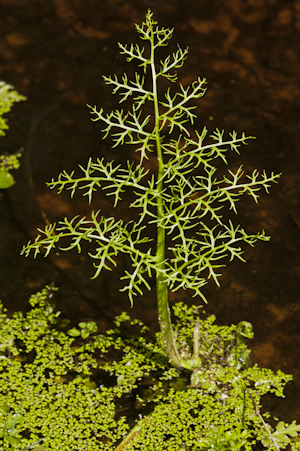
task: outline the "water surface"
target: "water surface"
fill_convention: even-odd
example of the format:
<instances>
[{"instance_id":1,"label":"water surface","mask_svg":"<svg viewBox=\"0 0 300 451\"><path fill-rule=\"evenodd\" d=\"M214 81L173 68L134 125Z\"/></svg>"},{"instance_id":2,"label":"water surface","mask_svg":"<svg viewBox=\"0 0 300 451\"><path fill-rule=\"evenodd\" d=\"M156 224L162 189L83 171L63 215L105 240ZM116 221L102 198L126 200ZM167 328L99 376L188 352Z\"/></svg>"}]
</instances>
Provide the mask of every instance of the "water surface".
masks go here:
<instances>
[{"instance_id":1,"label":"water surface","mask_svg":"<svg viewBox=\"0 0 300 451\"><path fill-rule=\"evenodd\" d=\"M129 43L137 40L134 24L142 21L148 8L152 9L161 26L176 28L171 46L190 47L189 57L179 76L182 83L190 83L199 76L208 78L208 92L198 103L197 127L235 129L258 138L242 151L241 158L231 157L230 164L235 167L243 162L245 170L251 173L254 168L283 173L279 185L272 187L270 196L262 194L259 204L255 205L251 199L241 202L240 222L248 231L254 233L263 228L273 237L270 243L260 243L253 249L246 248L247 265L238 261L228 265L221 280L221 289L210 282L204 292L209 300L208 311L215 313L223 324L246 319L254 324L253 361L276 370L280 368L295 375L292 397L284 406L288 418L299 418L300 338L300 263L299 230L300 226L299 167L299 63L300 1L256 0L177 1L61 0L0 0L0 78L15 86L28 100L15 106L9 118L10 129L7 138L1 140L1 152L24 148L21 168L15 172L16 184L10 189L0 193L0 297L9 310L26 309L28 296L53 281L61 288L58 297L58 308L74 320L96 320L101 328L106 328L114 315L130 307L126 295L118 292L121 272L107 273L92 281L93 270L84 254L53 252L48 259L19 257L23 243L35 237L37 227L44 227L46 219L51 222L100 208L104 214L113 214L109 200L100 195L91 207L79 195L70 203L68 192L58 196L44 185L64 169L72 171L78 163L85 164L88 157L105 156L122 161L127 156L110 150L109 143L101 140L100 124L91 122L87 104L102 106L108 111L117 107L117 98L110 97L110 89L103 84L102 74L122 73L127 69L123 58L119 56L117 42ZM156 330L156 309L152 292L137 300L131 314L142 319ZM171 301L183 300L191 304L190 292L171 294Z\"/></svg>"}]
</instances>

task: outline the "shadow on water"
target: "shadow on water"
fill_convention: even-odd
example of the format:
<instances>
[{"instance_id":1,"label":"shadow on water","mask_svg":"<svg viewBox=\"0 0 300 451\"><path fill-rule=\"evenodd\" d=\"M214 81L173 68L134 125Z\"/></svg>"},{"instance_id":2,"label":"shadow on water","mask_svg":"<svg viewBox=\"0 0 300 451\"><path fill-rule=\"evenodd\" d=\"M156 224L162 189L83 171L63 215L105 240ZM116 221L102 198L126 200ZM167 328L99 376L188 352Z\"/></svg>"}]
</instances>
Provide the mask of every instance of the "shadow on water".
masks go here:
<instances>
[{"instance_id":1,"label":"shadow on water","mask_svg":"<svg viewBox=\"0 0 300 451\"><path fill-rule=\"evenodd\" d=\"M161 26L176 27L172 46L189 46L190 52L186 64L179 74L181 83L189 83L199 76L208 78L208 93L199 101L197 127L233 129L258 137L243 152L241 159L230 157L233 168L242 162L246 171L251 173L254 168L283 173L280 184L272 188L270 197L262 194L258 207L250 200L241 202L241 223L250 233L264 228L272 237L271 241L246 250L247 264L236 262L229 264L223 275L221 289L209 283L205 291L210 302L207 310L225 324L245 319L253 323L256 334L253 344L253 359L261 365L293 373L295 377L292 400L285 406L287 419L297 417L299 403L300 349L300 258L299 235L300 223L299 172L299 65L300 1L261 0L163 1L76 0L0 0L0 78L11 84L29 99L14 107L9 119L10 130L6 138L1 140L1 151L15 152L20 146L24 148L21 168L14 174L17 182L12 188L0 194L0 268L0 297L9 310L26 309L28 296L53 281L61 288L58 297L59 309L74 320L95 319L103 329L114 315L130 307L126 296L118 291L121 271L103 275L91 282L92 268L83 254L56 252L46 259L20 257L19 252L23 244L36 235L36 227L45 227L45 221L57 221L63 217L89 213L93 207L111 215L109 199L100 196L91 207L78 196L71 203L67 193L58 196L44 185L63 169L70 171L90 157L112 155L108 143L101 141L100 124L91 122L86 104L101 106L108 110L116 107L117 100L102 82L102 74L124 73L125 62L118 54L117 42L135 42L134 22L140 23L150 6ZM142 299L138 299L131 314L156 327L156 307L150 292ZM171 294L171 301L183 300L192 303L188 293ZM114 159L127 158L114 150Z\"/></svg>"}]
</instances>

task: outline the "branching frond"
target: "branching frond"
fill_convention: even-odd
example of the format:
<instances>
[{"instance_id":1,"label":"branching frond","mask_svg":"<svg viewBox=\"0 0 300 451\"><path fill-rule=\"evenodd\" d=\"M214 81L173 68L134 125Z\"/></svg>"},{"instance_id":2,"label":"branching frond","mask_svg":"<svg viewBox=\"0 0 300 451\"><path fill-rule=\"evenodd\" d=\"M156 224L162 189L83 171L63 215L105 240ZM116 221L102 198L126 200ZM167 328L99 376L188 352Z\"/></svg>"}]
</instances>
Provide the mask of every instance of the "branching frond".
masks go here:
<instances>
[{"instance_id":1,"label":"branching frond","mask_svg":"<svg viewBox=\"0 0 300 451\"><path fill-rule=\"evenodd\" d=\"M194 118L197 116L191 112L197 107L193 106L188 106L186 105L190 100L198 98L203 96L206 92L206 88L202 87L206 84L206 78L201 79L200 76L192 85L185 88L180 84L181 92L178 92L172 97L170 93L170 89L169 88L165 94L166 102L160 102L161 105L167 109L159 118L161 122L161 130L168 122L170 129L169 133L173 133L172 132L175 126L176 126L183 131L189 136L188 130L182 126L183 123L189 121L193 124ZM182 121L178 121L182 118L186 119Z\"/></svg>"},{"instance_id":2,"label":"branching frond","mask_svg":"<svg viewBox=\"0 0 300 451\"><path fill-rule=\"evenodd\" d=\"M246 261L242 258L243 251L238 243L242 241L252 245L258 240L267 241L270 239L265 235L264 231L255 235L248 235L240 226L234 227L230 221L228 226L224 223L222 229L218 226L210 228L203 222L201 222L202 229L195 234L201 238L187 239L182 243L169 248L174 257L167 262L167 279L173 292L180 288L191 289L194 291L194 295L199 295L199 289L205 284L207 279L212 278L218 286L219 285L218 278L221 274L217 271L225 264L220 261L227 257L231 260L236 257L242 261Z\"/></svg>"},{"instance_id":3,"label":"branching frond","mask_svg":"<svg viewBox=\"0 0 300 451\"><path fill-rule=\"evenodd\" d=\"M59 193L66 189L71 191L71 197L73 197L77 189L84 190L83 196L87 196L90 204L93 194L99 188L105 190L107 195L111 195L115 196L114 207L121 198L120 194L123 192L125 187L132 187L143 192L147 190L147 188L139 183L147 176L149 171L133 163L127 162L127 169L122 168L120 164L115 166L113 160L104 164L104 158L100 159L98 158L94 163L90 157L86 168L80 165L79 167L83 173L82 177L74 178L74 171L69 175L65 170L61 173L56 181L53 179L47 185L51 188L57 188Z\"/></svg>"},{"instance_id":4,"label":"branching frond","mask_svg":"<svg viewBox=\"0 0 300 451\"><path fill-rule=\"evenodd\" d=\"M274 174L273 171L269 177L264 170L261 175L257 170L253 171L252 175L248 175L246 176L250 182L244 183L239 183L240 179L244 176L244 172L241 165L236 172L228 171L231 177L231 178L224 176L223 181L227 186L222 187L221 192L220 201L228 200L230 203L230 208L237 212L234 203L242 194L246 193L252 197L257 204L259 195L255 194L262 188L266 189L267 194L271 183L276 183L281 174Z\"/></svg>"},{"instance_id":5,"label":"branching frond","mask_svg":"<svg viewBox=\"0 0 300 451\"><path fill-rule=\"evenodd\" d=\"M167 179L168 183L168 188L163 195L164 203L164 215L150 221L155 223L172 233L179 223L188 220L191 227L196 222L208 215L212 221L216 221L219 225L223 225L222 217L219 213L226 202L229 202L229 207L237 214L236 203L240 197L245 193L253 197L256 203L258 199L258 192L261 188L265 188L267 192L271 182L276 183L281 174L272 174L268 177L264 170L261 175L255 170L251 176L244 177L244 172L241 167L234 173L229 170L231 178L224 176L221 180L215 176L216 172L215 168L206 167L206 175L189 178L180 174L180 168L167 166L169 170ZM245 183L239 183L242 176L245 180ZM171 178L170 173L173 173Z\"/></svg>"},{"instance_id":6,"label":"branching frond","mask_svg":"<svg viewBox=\"0 0 300 451\"><path fill-rule=\"evenodd\" d=\"M176 52L172 54L172 59L170 55L164 60L160 61L161 68L160 72L157 73L157 77L162 76L166 78L170 81L173 82L177 81L178 77L177 74L169 74L170 70L176 69L182 67L187 56L188 52L188 48L182 50L180 47L179 50Z\"/></svg>"},{"instance_id":7,"label":"branching frond","mask_svg":"<svg viewBox=\"0 0 300 451\"><path fill-rule=\"evenodd\" d=\"M219 145L225 146L229 145L231 150L233 150L239 154L239 152L238 148L239 148L241 144L246 145L247 145L247 140L250 139L255 139L255 137L246 137L245 133L242 133L241 139L237 137L237 133L238 132L234 131L230 133L229 134L232 139L228 141L224 141L223 138L224 134L224 130L219 130L218 128L210 135L212 139L216 141L216 146L221 146Z\"/></svg>"},{"instance_id":8,"label":"branching frond","mask_svg":"<svg viewBox=\"0 0 300 451\"><path fill-rule=\"evenodd\" d=\"M124 287L124 290L131 290L128 294L131 300L134 293L141 292L141 285L149 289L149 285L145 278L142 274L146 272L149 276L156 268L156 257L152 253L151 246L146 252L142 252L139 248L140 245L151 242L152 239L143 235L144 227L140 226L133 222L126 224L121 220L117 221L113 218L100 217L99 212L92 212L91 219L75 217L71 220L67 218L60 222L51 226L46 226L45 230L38 229L40 233L32 244L30 241L21 252L27 256L33 250L35 258L42 248L46 250L45 256L47 256L52 248L55 248L59 242L66 239L70 241L68 246L60 247L60 250L67 251L75 248L80 254L82 241L94 242L97 246L94 252L89 252L88 256L97 261L93 264L96 269L93 278L97 277L103 269L111 270L111 266L117 266L116 256L120 253L128 254L132 262L132 272L125 271L124 279L130 278L130 283L128 287Z\"/></svg>"},{"instance_id":9,"label":"branching frond","mask_svg":"<svg viewBox=\"0 0 300 451\"><path fill-rule=\"evenodd\" d=\"M153 13L149 9L146 15L146 21L140 26L137 24L135 25L141 39L151 41L152 39L152 32L156 39L156 43L154 43L154 49L158 47L162 47L168 45L168 40L172 37L174 29L163 28L156 27L157 23L156 21L152 20Z\"/></svg>"},{"instance_id":10,"label":"branching frond","mask_svg":"<svg viewBox=\"0 0 300 451\"><path fill-rule=\"evenodd\" d=\"M141 48L136 44L131 44L129 49L127 45L124 45L120 43L118 43L120 50L120 54L122 54L127 55L126 62L130 62L135 59L141 61L141 62L138 67L142 67L144 68L144 72L146 72L147 68L147 67L150 63L149 59L148 59L143 56L145 48Z\"/></svg>"},{"instance_id":11,"label":"branching frond","mask_svg":"<svg viewBox=\"0 0 300 451\"><path fill-rule=\"evenodd\" d=\"M136 134L146 136L151 136L151 134L142 128L146 125L150 118L148 115L144 120L142 124L139 123L139 119L141 115L141 110L138 114L136 109L134 107L132 112L124 113L123 110L116 110L108 114L103 115L103 108L97 111L96 106L94 107L88 106L92 109L92 114L94 114L98 117L91 119L95 121L101 120L107 124L106 128L102 130L105 134L104 139L107 137L113 127L117 127L117 128L122 130L121 132L113 134L115 143L113 147L117 147L125 142L126 138L128 138L128 142L131 142L133 138L133 134Z\"/></svg>"},{"instance_id":12,"label":"branching frond","mask_svg":"<svg viewBox=\"0 0 300 451\"><path fill-rule=\"evenodd\" d=\"M133 98L137 110L148 100L153 101L153 92L144 89L145 78L137 73L135 73L135 81L129 81L126 73L122 76L122 82L119 82L118 78L115 74L114 77L110 76L103 76L104 80L107 84L111 84L115 86L112 92L114 94L118 92L121 98L120 103L128 99L129 96L134 95Z\"/></svg>"}]
</instances>

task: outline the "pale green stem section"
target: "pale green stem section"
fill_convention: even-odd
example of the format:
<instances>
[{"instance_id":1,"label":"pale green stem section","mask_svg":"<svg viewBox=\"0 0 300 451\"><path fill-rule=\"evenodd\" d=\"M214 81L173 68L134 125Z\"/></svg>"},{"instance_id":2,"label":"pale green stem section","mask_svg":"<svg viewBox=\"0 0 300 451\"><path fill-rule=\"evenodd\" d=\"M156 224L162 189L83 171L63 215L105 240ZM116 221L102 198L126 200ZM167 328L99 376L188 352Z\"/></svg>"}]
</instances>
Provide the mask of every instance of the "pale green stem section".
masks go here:
<instances>
[{"instance_id":1,"label":"pale green stem section","mask_svg":"<svg viewBox=\"0 0 300 451\"><path fill-rule=\"evenodd\" d=\"M193 358L196 360L199 356L199 331L200 325L201 324L197 323L194 328L193 337Z\"/></svg>"},{"instance_id":2,"label":"pale green stem section","mask_svg":"<svg viewBox=\"0 0 300 451\"><path fill-rule=\"evenodd\" d=\"M164 164L160 140L159 123L159 111L157 89L157 76L155 66L155 51L154 34L152 29L151 38L151 66L153 87L154 111L155 124L154 128L156 143L158 165L157 200L157 216L158 220L157 233L156 258L157 264L156 281L158 312L158 317L164 346L166 354L171 364L176 367L181 367L181 361L177 349L175 341L171 322L169 305L168 300L168 286L164 275L165 265L165 229L161 220L164 216L164 212L162 196L163 187Z\"/></svg>"}]
</instances>

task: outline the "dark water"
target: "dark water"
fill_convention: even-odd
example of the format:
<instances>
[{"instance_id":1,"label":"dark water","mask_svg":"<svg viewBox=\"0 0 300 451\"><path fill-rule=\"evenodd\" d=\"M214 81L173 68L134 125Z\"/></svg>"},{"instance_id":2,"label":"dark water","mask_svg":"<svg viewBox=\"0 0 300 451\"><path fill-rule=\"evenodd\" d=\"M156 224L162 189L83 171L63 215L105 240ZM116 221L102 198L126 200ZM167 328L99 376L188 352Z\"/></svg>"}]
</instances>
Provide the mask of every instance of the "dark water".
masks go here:
<instances>
[{"instance_id":1,"label":"dark water","mask_svg":"<svg viewBox=\"0 0 300 451\"><path fill-rule=\"evenodd\" d=\"M260 0L173 1L65 0L0 0L0 77L29 99L15 106L9 119L10 129L7 138L1 140L0 152L24 149L21 168L14 173L17 183L12 188L0 194L0 297L9 310L26 309L28 296L53 280L60 288L58 300L60 310L75 320L94 319L104 329L115 314L130 307L126 295L118 292L120 272L101 275L97 280L91 281L92 269L87 258L76 253L53 253L48 259L19 257L19 252L23 244L36 235L36 227L45 227L45 220L53 221L101 208L104 214L112 214L109 199L100 196L91 207L79 197L70 202L67 192L59 196L44 185L63 169L70 171L79 163L84 164L90 156L102 155L122 159L117 150L111 151L107 142L101 141L100 124L91 122L87 103L109 110L117 107L117 97L110 97L110 89L102 83L102 74L123 73L127 68L123 58L118 55L117 42L137 42L133 23L141 23L148 8L152 9L161 26L176 28L172 46L189 46L190 52L187 62L179 74L181 83L190 83L199 76L208 78L208 91L204 98L199 100L197 126L242 131L257 137L243 152L240 159L232 158L232 166L243 163L248 173L255 168L283 173L279 185L272 187L270 196L262 194L258 206L251 199L241 203L240 223L249 231L254 233L263 228L273 237L270 243L260 243L253 249L246 249L247 265L237 261L227 266L218 289L212 282L204 289L209 301L208 311L216 314L220 322L229 323L246 319L254 324L253 361L276 370L280 368L295 375L295 384L288 391L291 400L281 405L287 420L295 417L299 423L300 337L300 200L299 91L300 1ZM130 313L156 328L156 306L150 292L142 299L137 298L135 306ZM171 295L172 302L178 300L193 301L187 292Z\"/></svg>"}]
</instances>

